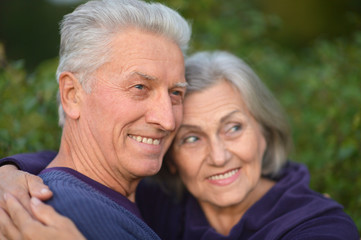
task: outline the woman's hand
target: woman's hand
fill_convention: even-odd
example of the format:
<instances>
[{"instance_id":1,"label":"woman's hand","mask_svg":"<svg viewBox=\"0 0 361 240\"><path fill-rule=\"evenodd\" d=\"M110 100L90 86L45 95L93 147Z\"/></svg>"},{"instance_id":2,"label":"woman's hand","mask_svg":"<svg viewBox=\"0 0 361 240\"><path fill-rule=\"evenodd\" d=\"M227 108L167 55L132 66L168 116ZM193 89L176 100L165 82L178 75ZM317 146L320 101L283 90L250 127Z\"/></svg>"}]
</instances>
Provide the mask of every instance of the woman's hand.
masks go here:
<instances>
[{"instance_id":1,"label":"woman's hand","mask_svg":"<svg viewBox=\"0 0 361 240\"><path fill-rule=\"evenodd\" d=\"M9 193L18 199L25 208L30 214L30 196L35 197L42 200L46 200L52 197L52 193L46 185L44 185L42 180L40 177L18 170L16 166L9 164L0 167L0 208L5 206L4 194Z\"/></svg>"},{"instance_id":2,"label":"woman's hand","mask_svg":"<svg viewBox=\"0 0 361 240\"><path fill-rule=\"evenodd\" d=\"M35 218L35 219L29 214L18 200L12 195L7 193L4 197L5 203L5 208L0 210L0 240L7 239L25 239L50 240L77 239L86 239L78 230L71 220L58 214L52 207L43 203L38 199L34 197L31 198L30 205L31 211Z\"/></svg>"}]
</instances>

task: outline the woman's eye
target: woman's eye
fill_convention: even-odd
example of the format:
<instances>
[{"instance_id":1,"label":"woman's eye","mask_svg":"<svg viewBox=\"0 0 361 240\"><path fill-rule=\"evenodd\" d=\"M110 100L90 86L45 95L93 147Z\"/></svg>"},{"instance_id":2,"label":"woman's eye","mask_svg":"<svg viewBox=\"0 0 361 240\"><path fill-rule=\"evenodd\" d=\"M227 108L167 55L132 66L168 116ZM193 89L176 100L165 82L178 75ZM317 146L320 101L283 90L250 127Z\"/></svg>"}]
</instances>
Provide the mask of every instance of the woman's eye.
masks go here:
<instances>
[{"instance_id":1,"label":"woman's eye","mask_svg":"<svg viewBox=\"0 0 361 240\"><path fill-rule=\"evenodd\" d=\"M182 142L185 143L192 143L196 142L199 138L195 136L191 136L184 138Z\"/></svg>"},{"instance_id":2,"label":"woman's eye","mask_svg":"<svg viewBox=\"0 0 361 240\"><path fill-rule=\"evenodd\" d=\"M235 132L241 130L241 125L237 124L238 125L233 125L233 126L229 128L227 132L231 132L229 133Z\"/></svg>"}]
</instances>

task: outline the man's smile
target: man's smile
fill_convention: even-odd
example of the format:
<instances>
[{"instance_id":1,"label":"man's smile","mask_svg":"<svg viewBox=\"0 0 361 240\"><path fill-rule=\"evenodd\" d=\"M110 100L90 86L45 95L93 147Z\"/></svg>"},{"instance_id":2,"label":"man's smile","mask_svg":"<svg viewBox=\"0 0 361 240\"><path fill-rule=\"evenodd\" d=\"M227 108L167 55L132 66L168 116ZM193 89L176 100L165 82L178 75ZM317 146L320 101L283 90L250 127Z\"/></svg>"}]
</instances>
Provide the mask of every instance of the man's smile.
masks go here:
<instances>
[{"instance_id":1,"label":"man's smile","mask_svg":"<svg viewBox=\"0 0 361 240\"><path fill-rule=\"evenodd\" d=\"M130 137L137 141L138 142L147 143L145 144L159 145L160 143L160 139L156 139L144 137L137 135L139 136L131 135L129 133L129 137Z\"/></svg>"}]
</instances>

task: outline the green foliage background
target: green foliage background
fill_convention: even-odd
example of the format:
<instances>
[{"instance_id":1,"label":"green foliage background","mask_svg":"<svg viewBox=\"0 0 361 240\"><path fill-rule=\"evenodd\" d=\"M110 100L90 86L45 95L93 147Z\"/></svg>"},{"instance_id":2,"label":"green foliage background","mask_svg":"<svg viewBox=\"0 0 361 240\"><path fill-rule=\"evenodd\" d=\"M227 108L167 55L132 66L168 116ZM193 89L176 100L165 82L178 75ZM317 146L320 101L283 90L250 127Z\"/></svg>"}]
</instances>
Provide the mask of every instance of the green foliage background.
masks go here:
<instances>
[{"instance_id":1,"label":"green foliage background","mask_svg":"<svg viewBox=\"0 0 361 240\"><path fill-rule=\"evenodd\" d=\"M230 0L224 1L199 0L195 1L173 0L165 3L178 10L193 23L193 37L191 51L220 49L233 52L251 65L274 93L289 114L289 120L292 126L295 145L291 158L295 161L304 163L309 167L311 174L311 186L314 190L327 193L345 207L345 211L351 216L361 231L361 179L361 167L361 31L353 30L339 36L324 36L310 39L299 37L302 46L295 46L281 40L282 31L287 24L278 16L261 10L255 2ZM57 115L56 98L57 86L55 78L56 58L41 62L34 70L27 69L23 60L14 61L5 58L4 45L0 43L0 157L21 152L27 152L58 148L61 130L57 125Z\"/></svg>"}]
</instances>

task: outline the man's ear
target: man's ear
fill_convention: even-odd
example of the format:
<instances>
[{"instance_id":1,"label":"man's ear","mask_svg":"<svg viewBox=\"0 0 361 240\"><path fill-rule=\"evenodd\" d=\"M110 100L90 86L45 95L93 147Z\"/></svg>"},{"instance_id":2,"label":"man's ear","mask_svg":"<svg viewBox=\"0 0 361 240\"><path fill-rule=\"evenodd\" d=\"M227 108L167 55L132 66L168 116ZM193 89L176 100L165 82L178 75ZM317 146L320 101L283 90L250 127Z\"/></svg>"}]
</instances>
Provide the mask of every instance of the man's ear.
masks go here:
<instances>
[{"instance_id":1,"label":"man's ear","mask_svg":"<svg viewBox=\"0 0 361 240\"><path fill-rule=\"evenodd\" d=\"M67 116L68 117L75 120L79 118L80 116L80 109L82 96L83 92L83 88L78 80L75 76L75 75L69 72L63 72L59 77L59 86L60 100L62 104L62 106Z\"/></svg>"}]
</instances>

